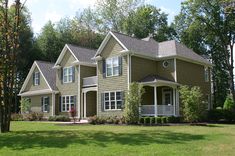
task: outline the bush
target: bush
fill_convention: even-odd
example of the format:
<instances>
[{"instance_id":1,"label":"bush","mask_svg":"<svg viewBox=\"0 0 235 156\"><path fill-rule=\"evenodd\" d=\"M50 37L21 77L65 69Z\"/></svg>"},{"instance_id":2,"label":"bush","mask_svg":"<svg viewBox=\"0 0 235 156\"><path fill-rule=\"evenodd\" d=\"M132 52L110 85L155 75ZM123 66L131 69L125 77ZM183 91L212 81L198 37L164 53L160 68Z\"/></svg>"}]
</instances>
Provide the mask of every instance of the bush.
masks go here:
<instances>
[{"instance_id":1,"label":"bush","mask_svg":"<svg viewBox=\"0 0 235 156\"><path fill-rule=\"evenodd\" d=\"M140 125L141 124L144 124L144 117L141 117L139 120Z\"/></svg>"},{"instance_id":2,"label":"bush","mask_svg":"<svg viewBox=\"0 0 235 156\"><path fill-rule=\"evenodd\" d=\"M156 124L155 123L155 117L150 117L150 125Z\"/></svg>"},{"instance_id":3,"label":"bush","mask_svg":"<svg viewBox=\"0 0 235 156\"><path fill-rule=\"evenodd\" d=\"M235 122L235 112L230 110L218 109L212 109L214 110L210 110L208 113L208 121L213 122L226 122L224 123L229 122L227 123Z\"/></svg>"},{"instance_id":4,"label":"bush","mask_svg":"<svg viewBox=\"0 0 235 156\"><path fill-rule=\"evenodd\" d=\"M11 114L11 121L23 121L24 119L22 114L13 113L15 114Z\"/></svg>"},{"instance_id":5,"label":"bush","mask_svg":"<svg viewBox=\"0 0 235 156\"><path fill-rule=\"evenodd\" d=\"M161 121L161 117L155 117L155 123L157 124L161 124L162 122Z\"/></svg>"},{"instance_id":6,"label":"bush","mask_svg":"<svg viewBox=\"0 0 235 156\"><path fill-rule=\"evenodd\" d=\"M71 121L69 117L67 116L61 115L57 115L59 116L50 116L48 120L51 121L58 121L67 122Z\"/></svg>"},{"instance_id":7,"label":"bush","mask_svg":"<svg viewBox=\"0 0 235 156\"><path fill-rule=\"evenodd\" d=\"M25 113L30 112L31 104L30 99L28 98L22 98L20 102L20 105L22 113Z\"/></svg>"},{"instance_id":8,"label":"bush","mask_svg":"<svg viewBox=\"0 0 235 156\"><path fill-rule=\"evenodd\" d=\"M179 117L174 116L171 116L167 117L167 123L180 123L181 122L181 118Z\"/></svg>"},{"instance_id":9,"label":"bush","mask_svg":"<svg viewBox=\"0 0 235 156\"><path fill-rule=\"evenodd\" d=\"M205 108L205 103L203 103L202 98L202 94L200 88L195 86L191 88L187 86L181 86L179 91L180 93L180 97L182 101L183 110L182 108L184 120L188 122L198 122L202 117L203 116L206 109Z\"/></svg>"},{"instance_id":10,"label":"bush","mask_svg":"<svg viewBox=\"0 0 235 156\"><path fill-rule=\"evenodd\" d=\"M150 124L150 117L144 117L144 124L146 125Z\"/></svg>"},{"instance_id":11,"label":"bush","mask_svg":"<svg viewBox=\"0 0 235 156\"><path fill-rule=\"evenodd\" d=\"M39 121L43 120L43 113L32 112L32 113L27 114L23 114L23 116L24 120L29 121Z\"/></svg>"},{"instance_id":12,"label":"bush","mask_svg":"<svg viewBox=\"0 0 235 156\"><path fill-rule=\"evenodd\" d=\"M163 124L167 123L167 117L161 117L161 123Z\"/></svg>"},{"instance_id":13,"label":"bush","mask_svg":"<svg viewBox=\"0 0 235 156\"><path fill-rule=\"evenodd\" d=\"M136 82L134 82L130 84L130 88L128 92L125 96L125 101L124 116L125 122L128 124L137 124L139 120L139 107L141 103L143 92L144 94L144 90L143 86Z\"/></svg>"},{"instance_id":14,"label":"bush","mask_svg":"<svg viewBox=\"0 0 235 156\"><path fill-rule=\"evenodd\" d=\"M223 108L223 109L228 110L233 110L235 107L234 106L234 102L231 96L227 96L227 97L224 103Z\"/></svg>"}]
</instances>

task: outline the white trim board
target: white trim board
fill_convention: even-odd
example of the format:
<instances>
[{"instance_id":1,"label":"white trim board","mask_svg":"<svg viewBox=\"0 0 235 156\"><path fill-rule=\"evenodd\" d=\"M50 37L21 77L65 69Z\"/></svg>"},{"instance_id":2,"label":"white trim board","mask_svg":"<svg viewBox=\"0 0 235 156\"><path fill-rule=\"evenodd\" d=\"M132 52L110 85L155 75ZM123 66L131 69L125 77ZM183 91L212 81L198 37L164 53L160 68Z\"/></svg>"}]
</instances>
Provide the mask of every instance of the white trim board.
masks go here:
<instances>
[{"instance_id":1,"label":"white trim board","mask_svg":"<svg viewBox=\"0 0 235 156\"><path fill-rule=\"evenodd\" d=\"M19 93L20 94L23 92L27 85L29 81L31 76L32 76L33 72L35 69L37 67L40 73L45 81L47 85L51 92L52 91L53 91L51 87L43 74L36 61L35 60L25 80Z\"/></svg>"},{"instance_id":2,"label":"white trim board","mask_svg":"<svg viewBox=\"0 0 235 156\"><path fill-rule=\"evenodd\" d=\"M44 90L40 90L30 91L19 94L18 95L23 97L26 96L33 96L37 95L50 94L55 93L53 94L57 94L60 92L56 91L52 91L49 89L42 89Z\"/></svg>"}]
</instances>

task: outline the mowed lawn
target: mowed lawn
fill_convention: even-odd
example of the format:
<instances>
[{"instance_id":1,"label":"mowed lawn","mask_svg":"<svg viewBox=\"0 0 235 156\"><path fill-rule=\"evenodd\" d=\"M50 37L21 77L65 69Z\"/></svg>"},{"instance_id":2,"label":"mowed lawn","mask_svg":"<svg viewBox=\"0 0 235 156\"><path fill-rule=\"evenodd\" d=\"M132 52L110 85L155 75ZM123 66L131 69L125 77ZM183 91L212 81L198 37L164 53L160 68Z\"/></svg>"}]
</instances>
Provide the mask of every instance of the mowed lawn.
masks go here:
<instances>
[{"instance_id":1,"label":"mowed lawn","mask_svg":"<svg viewBox=\"0 0 235 156\"><path fill-rule=\"evenodd\" d=\"M190 156L194 155L217 156L235 155L235 125L210 125L206 127L204 126L156 126L152 127L146 126L126 126L104 125L87 125L63 126L51 123L33 122L12 122L12 132L5 134L0 134L0 156L15 156L40 155L71 156L69 155L80 156L135 156L144 155L148 156L163 155L183 155Z\"/></svg>"}]
</instances>

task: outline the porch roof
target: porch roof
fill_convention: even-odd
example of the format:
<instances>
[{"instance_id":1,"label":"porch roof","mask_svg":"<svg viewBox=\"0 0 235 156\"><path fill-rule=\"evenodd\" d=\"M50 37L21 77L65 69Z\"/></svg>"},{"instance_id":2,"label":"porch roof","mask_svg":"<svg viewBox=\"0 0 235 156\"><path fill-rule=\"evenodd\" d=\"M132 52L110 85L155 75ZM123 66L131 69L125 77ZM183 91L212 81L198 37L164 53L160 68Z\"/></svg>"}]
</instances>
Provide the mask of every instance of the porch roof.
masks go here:
<instances>
[{"instance_id":1,"label":"porch roof","mask_svg":"<svg viewBox=\"0 0 235 156\"><path fill-rule=\"evenodd\" d=\"M174 85L179 86L180 84L176 82L163 77L158 75L149 75L145 77L139 81L140 83L144 84L148 84L152 85L152 84L156 85L154 84L165 85Z\"/></svg>"}]
</instances>

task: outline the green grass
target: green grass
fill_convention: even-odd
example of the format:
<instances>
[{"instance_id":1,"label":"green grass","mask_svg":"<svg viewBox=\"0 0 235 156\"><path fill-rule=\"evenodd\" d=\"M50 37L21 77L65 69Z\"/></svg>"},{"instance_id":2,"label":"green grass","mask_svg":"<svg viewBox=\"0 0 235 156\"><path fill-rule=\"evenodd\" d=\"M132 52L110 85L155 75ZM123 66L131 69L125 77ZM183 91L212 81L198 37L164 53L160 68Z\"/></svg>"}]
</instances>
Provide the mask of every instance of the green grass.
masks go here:
<instances>
[{"instance_id":1,"label":"green grass","mask_svg":"<svg viewBox=\"0 0 235 156\"><path fill-rule=\"evenodd\" d=\"M134 126L90 125L62 126L51 123L29 122L12 122L11 128L12 132L4 134L0 134L0 156L11 156L44 155L69 156L71 155L78 156L82 155L87 156L111 156L115 155L120 156L133 156L144 155L148 156L163 155L184 155L189 156L196 155L217 156L235 155L235 125L211 125L206 127L204 126L160 126L156 127Z\"/></svg>"}]
</instances>

